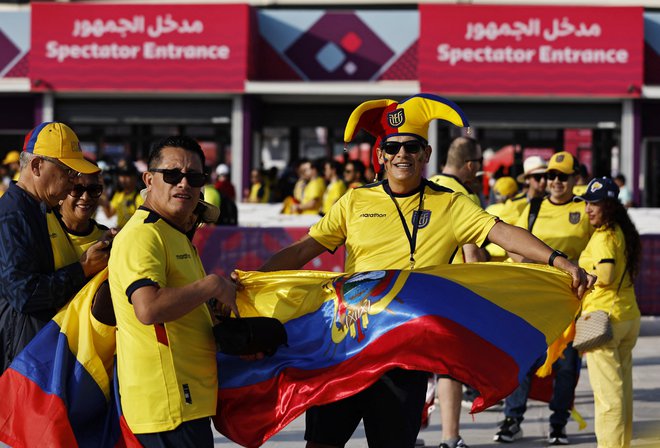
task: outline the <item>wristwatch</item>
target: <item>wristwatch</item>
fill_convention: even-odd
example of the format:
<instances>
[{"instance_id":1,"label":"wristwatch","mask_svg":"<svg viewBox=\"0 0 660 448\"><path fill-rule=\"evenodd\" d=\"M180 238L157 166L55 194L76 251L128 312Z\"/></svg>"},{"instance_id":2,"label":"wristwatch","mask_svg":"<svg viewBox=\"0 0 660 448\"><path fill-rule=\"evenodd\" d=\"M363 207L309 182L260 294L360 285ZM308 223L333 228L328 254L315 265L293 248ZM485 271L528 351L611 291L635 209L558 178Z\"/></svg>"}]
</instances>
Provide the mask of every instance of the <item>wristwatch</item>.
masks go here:
<instances>
[{"instance_id":1,"label":"wristwatch","mask_svg":"<svg viewBox=\"0 0 660 448\"><path fill-rule=\"evenodd\" d=\"M550 256L548 261L548 265L550 266L554 266L554 260L559 256L567 259L568 257L566 254L558 250L554 250Z\"/></svg>"}]
</instances>

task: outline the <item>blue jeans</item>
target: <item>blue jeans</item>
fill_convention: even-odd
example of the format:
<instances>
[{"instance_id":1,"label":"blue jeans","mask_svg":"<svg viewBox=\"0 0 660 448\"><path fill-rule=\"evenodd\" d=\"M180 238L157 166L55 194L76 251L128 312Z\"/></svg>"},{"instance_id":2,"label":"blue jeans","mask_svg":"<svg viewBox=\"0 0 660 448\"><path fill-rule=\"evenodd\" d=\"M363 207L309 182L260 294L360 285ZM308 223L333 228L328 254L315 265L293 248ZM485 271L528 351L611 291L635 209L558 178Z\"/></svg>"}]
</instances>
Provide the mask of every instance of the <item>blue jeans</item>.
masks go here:
<instances>
[{"instance_id":1,"label":"blue jeans","mask_svg":"<svg viewBox=\"0 0 660 448\"><path fill-rule=\"evenodd\" d=\"M548 407L553 411L550 417L550 425L565 426L568 420L574 399L574 395L581 360L576 350L569 344L559 359L553 365L553 373L555 377L553 387L553 395ZM516 418L522 421L527 407L527 402L532 379L536 370L544 363L545 355L536 361L526 376L515 391L505 400L504 412L506 417Z\"/></svg>"}]
</instances>

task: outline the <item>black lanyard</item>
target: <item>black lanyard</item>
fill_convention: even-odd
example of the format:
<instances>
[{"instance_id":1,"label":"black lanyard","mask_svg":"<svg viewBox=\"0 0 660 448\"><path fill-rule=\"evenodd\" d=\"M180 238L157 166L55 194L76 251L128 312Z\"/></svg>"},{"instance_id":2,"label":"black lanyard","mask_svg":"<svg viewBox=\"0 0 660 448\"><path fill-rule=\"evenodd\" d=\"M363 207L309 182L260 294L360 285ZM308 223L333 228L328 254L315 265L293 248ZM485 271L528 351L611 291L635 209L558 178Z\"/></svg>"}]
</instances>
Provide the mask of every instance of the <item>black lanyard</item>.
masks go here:
<instances>
[{"instance_id":1,"label":"black lanyard","mask_svg":"<svg viewBox=\"0 0 660 448\"><path fill-rule=\"evenodd\" d=\"M415 262L414 255L416 248L417 233L419 226L419 222L423 205L423 198L425 186L423 179L419 191L420 199L417 214L413 213L412 221L413 225L412 235L407 224L404 216L388 185L388 194L394 203L398 213L410 246L410 270L413 270Z\"/></svg>"}]
</instances>

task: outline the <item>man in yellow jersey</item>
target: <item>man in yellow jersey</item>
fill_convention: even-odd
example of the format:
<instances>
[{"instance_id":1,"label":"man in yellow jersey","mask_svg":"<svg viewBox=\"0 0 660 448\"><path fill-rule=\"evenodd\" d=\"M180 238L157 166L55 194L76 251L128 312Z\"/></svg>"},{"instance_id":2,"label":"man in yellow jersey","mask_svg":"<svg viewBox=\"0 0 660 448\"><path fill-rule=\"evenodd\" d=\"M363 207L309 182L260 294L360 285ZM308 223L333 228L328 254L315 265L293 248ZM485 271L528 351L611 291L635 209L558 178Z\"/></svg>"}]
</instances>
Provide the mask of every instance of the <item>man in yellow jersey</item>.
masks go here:
<instances>
[{"instance_id":1,"label":"man in yellow jersey","mask_svg":"<svg viewBox=\"0 0 660 448\"><path fill-rule=\"evenodd\" d=\"M109 263L109 282L117 324L117 368L122 411L128 425L144 447L213 447L213 439L209 417L216 413L217 372L211 314L206 303L213 297L236 313L235 288L231 282L214 274L206 275L196 249L186 234L193 226L192 216L206 180L203 170L205 159L199 143L189 137L177 136L163 139L152 148L148 162L148 171L143 174L147 195L144 205L138 209L114 240Z\"/></svg>"},{"instance_id":2,"label":"man in yellow jersey","mask_svg":"<svg viewBox=\"0 0 660 448\"><path fill-rule=\"evenodd\" d=\"M482 150L478 142L474 138L462 136L453 140L448 149L446 162L441 173L430 178L432 182L456 192L466 195L472 202L481 207L480 199L469 186L476 180L477 174L483 167L483 159ZM443 440L449 440L459 437L461 402L463 385L447 377L440 377L438 381L438 395L441 413ZM487 252L474 244L466 244L461 247L451 261L452 263L475 262L487 261ZM468 390L470 396L474 391Z\"/></svg>"},{"instance_id":3,"label":"man in yellow jersey","mask_svg":"<svg viewBox=\"0 0 660 448\"><path fill-rule=\"evenodd\" d=\"M58 218L51 210L72 190L80 173L95 173L100 169L84 159L75 133L63 123L50 122L40 124L26 136L24 148L20 156L20 181L11 184L0 200L0 374L5 371L16 356L52 318L84 285L88 278L105 268L108 258L108 241L96 243L80 256L77 255Z\"/></svg>"},{"instance_id":4,"label":"man in yellow jersey","mask_svg":"<svg viewBox=\"0 0 660 448\"><path fill-rule=\"evenodd\" d=\"M320 175L322 168L322 161L316 160L317 161L307 162L301 166L303 178L306 182L300 203L291 205L291 208L294 214L311 214L318 215L321 209L326 186L324 177Z\"/></svg>"},{"instance_id":5,"label":"man in yellow jersey","mask_svg":"<svg viewBox=\"0 0 660 448\"><path fill-rule=\"evenodd\" d=\"M469 243L481 245L487 238L513 251L542 262L548 262L554 251L525 230L499 222L464 195L453 192L423 178L422 173L431 155L431 147L427 144L428 125L431 120L439 118L459 126L467 126L467 122L459 108L450 101L434 95L419 94L400 103L387 99L364 102L353 112L346 127L344 140L350 142L362 128L381 141L376 150L378 159L387 173L387 180L349 190L309 232L306 237L275 254L262 266L262 270L300 269L303 265L325 251L333 251L342 244L347 248L346 272L392 269L416 269L448 263L458 247ZM425 401L428 372L393 369L364 391L341 401L307 410L305 439L309 448L344 447L362 418L369 446L400 448L413 447L421 425L421 416ZM573 285L580 296L594 279L562 257L555 265L570 272L574 280ZM466 446L460 438L443 442L442 447Z\"/></svg>"},{"instance_id":6,"label":"man in yellow jersey","mask_svg":"<svg viewBox=\"0 0 660 448\"><path fill-rule=\"evenodd\" d=\"M577 161L570 153L563 151L553 155L548 164L547 176L550 194L545 199L535 198L529 203L521 215L516 225L530 231L547 244L562 252L563 256L574 262L578 260L581 253L586 246L594 230L585 211L584 203L574 202L573 188L575 184L578 167ZM569 444L565 429L571 409L580 361L577 351L570 344L553 366L555 375L552 400L549 405L552 410L548 442L552 445L564 445ZM539 360L536 366L531 369L526 378L514 392L505 401L505 420L494 437L495 441L509 443L522 437L522 430L519 424L523 421L532 377L543 360ZM510 254L514 261L523 261L523 257L516 254Z\"/></svg>"},{"instance_id":7,"label":"man in yellow jersey","mask_svg":"<svg viewBox=\"0 0 660 448\"><path fill-rule=\"evenodd\" d=\"M132 162L128 161L126 165L117 170L119 188L113 195L109 201L103 196L100 202L107 217L111 217L117 215L117 228L121 229L144 201L140 195L137 182L138 180L138 172L135 166Z\"/></svg>"},{"instance_id":8,"label":"man in yellow jersey","mask_svg":"<svg viewBox=\"0 0 660 448\"><path fill-rule=\"evenodd\" d=\"M245 200L250 203L268 203L270 195L270 189L268 183L260 169L252 169L250 176L250 180L251 184Z\"/></svg>"},{"instance_id":9,"label":"man in yellow jersey","mask_svg":"<svg viewBox=\"0 0 660 448\"><path fill-rule=\"evenodd\" d=\"M321 216L325 215L330 209L333 204L346 192L347 188L342 178L342 165L335 160L327 160L324 165L324 177L327 183L327 186L323 198L323 204L320 212Z\"/></svg>"}]
</instances>

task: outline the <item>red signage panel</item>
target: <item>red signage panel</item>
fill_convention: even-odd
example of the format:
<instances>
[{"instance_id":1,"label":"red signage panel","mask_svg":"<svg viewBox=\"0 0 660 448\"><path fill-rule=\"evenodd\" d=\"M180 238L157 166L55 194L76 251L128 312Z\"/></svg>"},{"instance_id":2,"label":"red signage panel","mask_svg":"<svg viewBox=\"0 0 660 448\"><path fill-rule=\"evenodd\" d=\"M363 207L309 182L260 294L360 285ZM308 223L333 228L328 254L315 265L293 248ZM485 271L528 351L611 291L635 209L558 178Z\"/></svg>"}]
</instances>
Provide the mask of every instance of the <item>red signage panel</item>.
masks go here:
<instances>
[{"instance_id":1,"label":"red signage panel","mask_svg":"<svg viewBox=\"0 0 660 448\"><path fill-rule=\"evenodd\" d=\"M421 28L418 72L422 90L432 92L460 94L601 96L636 97L640 96L643 79L643 7L499 6L461 5L420 5Z\"/></svg>"},{"instance_id":2,"label":"red signage panel","mask_svg":"<svg viewBox=\"0 0 660 448\"><path fill-rule=\"evenodd\" d=\"M32 3L32 44L30 58L30 77L36 89L64 90L183 91L243 91L248 68L249 5L171 5L52 3Z\"/></svg>"}]
</instances>

